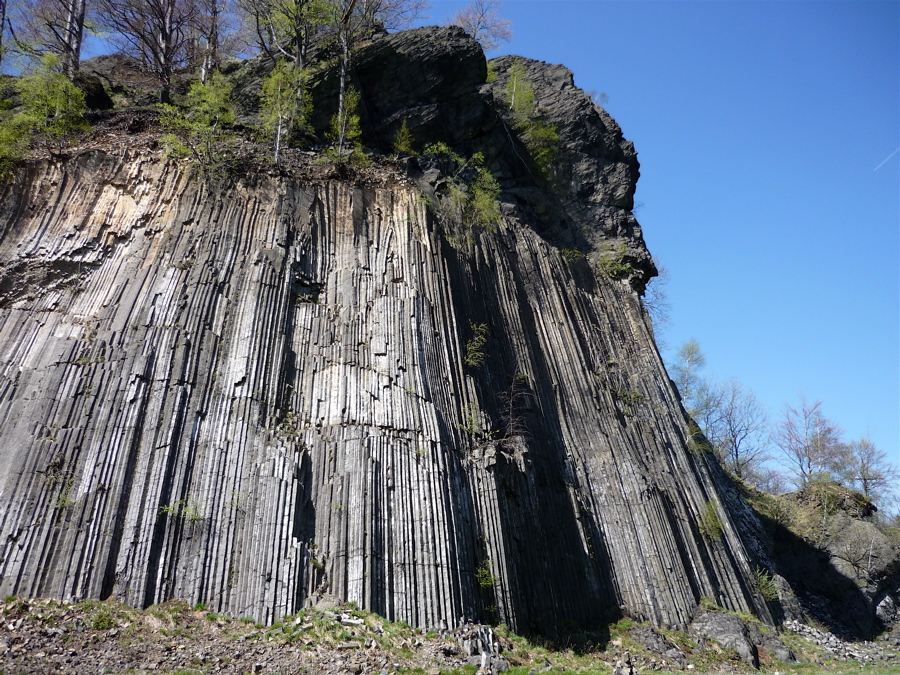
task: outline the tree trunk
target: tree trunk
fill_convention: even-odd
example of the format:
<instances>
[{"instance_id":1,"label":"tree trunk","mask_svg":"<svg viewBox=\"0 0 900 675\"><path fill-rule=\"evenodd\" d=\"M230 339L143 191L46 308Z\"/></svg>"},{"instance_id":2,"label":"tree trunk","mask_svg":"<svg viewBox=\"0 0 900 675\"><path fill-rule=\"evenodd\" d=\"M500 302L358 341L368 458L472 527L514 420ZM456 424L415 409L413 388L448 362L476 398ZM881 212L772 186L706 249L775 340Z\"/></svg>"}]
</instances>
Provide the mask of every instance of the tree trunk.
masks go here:
<instances>
[{"instance_id":1,"label":"tree trunk","mask_svg":"<svg viewBox=\"0 0 900 675\"><path fill-rule=\"evenodd\" d=\"M200 76L201 82L205 84L210 73L213 69L217 67L219 56L218 52L219 48L219 4L218 0L212 0L209 6L210 15L208 28L205 36L206 42L204 54L201 65L201 71Z\"/></svg>"},{"instance_id":2,"label":"tree trunk","mask_svg":"<svg viewBox=\"0 0 900 675\"><path fill-rule=\"evenodd\" d=\"M338 29L341 52L341 65L339 87L338 116L338 128L337 151L339 157L343 157L347 124L346 123L345 97L350 60L350 37L352 16L357 0L349 0L339 22Z\"/></svg>"},{"instance_id":3,"label":"tree trunk","mask_svg":"<svg viewBox=\"0 0 900 675\"><path fill-rule=\"evenodd\" d=\"M346 84L349 65L349 28L343 24L340 31L340 38L342 53L340 76L338 110L339 131L338 140L338 156L342 157L344 153L344 146L346 126L346 117L345 102Z\"/></svg>"},{"instance_id":4,"label":"tree trunk","mask_svg":"<svg viewBox=\"0 0 900 675\"><path fill-rule=\"evenodd\" d=\"M2 68L4 52L3 38L6 24L7 4L7 0L0 0L0 72L2 72Z\"/></svg>"},{"instance_id":5,"label":"tree trunk","mask_svg":"<svg viewBox=\"0 0 900 675\"><path fill-rule=\"evenodd\" d=\"M279 115L278 123L276 131L275 144L274 159L274 163L276 167L278 167L280 158L281 141L283 130L283 116Z\"/></svg>"},{"instance_id":6,"label":"tree trunk","mask_svg":"<svg viewBox=\"0 0 900 675\"><path fill-rule=\"evenodd\" d=\"M157 36L157 45L158 51L157 55L159 72L161 77L160 98L160 103L171 103L171 85L173 70L173 60L172 49L174 1L166 2L162 19Z\"/></svg>"},{"instance_id":7,"label":"tree trunk","mask_svg":"<svg viewBox=\"0 0 900 675\"><path fill-rule=\"evenodd\" d=\"M68 4L65 31L63 37L64 41L63 48L63 73L71 80L79 70L80 54L82 44L86 6L86 0L71 0Z\"/></svg>"}]
</instances>

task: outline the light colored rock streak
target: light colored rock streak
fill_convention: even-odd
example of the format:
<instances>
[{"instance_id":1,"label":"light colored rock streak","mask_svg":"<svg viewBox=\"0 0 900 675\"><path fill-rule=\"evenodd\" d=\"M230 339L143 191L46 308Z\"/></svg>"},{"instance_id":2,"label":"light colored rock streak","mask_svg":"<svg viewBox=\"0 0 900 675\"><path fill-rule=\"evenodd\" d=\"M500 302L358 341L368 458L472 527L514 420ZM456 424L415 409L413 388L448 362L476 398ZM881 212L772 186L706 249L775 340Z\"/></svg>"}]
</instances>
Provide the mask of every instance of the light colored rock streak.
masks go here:
<instances>
[{"instance_id":1,"label":"light colored rock streak","mask_svg":"<svg viewBox=\"0 0 900 675\"><path fill-rule=\"evenodd\" d=\"M513 217L460 250L451 247L411 186L359 187L337 182L304 185L261 177L213 196L176 167L134 151L120 158L91 154L66 163L32 165L25 184L0 212L0 593L67 598L116 596L138 606L176 597L207 603L209 609L271 622L327 592L415 625L434 626L493 616L521 630L550 630L568 620L590 622L623 611L661 624L684 625L703 594L736 611L753 609L747 554L720 505L723 537L708 542L697 527L707 503L719 501L704 459L689 452L684 417L649 333L638 298L627 286L564 262L558 251ZM465 366L466 345L479 322L489 326L483 367Z\"/></svg>"}]
</instances>

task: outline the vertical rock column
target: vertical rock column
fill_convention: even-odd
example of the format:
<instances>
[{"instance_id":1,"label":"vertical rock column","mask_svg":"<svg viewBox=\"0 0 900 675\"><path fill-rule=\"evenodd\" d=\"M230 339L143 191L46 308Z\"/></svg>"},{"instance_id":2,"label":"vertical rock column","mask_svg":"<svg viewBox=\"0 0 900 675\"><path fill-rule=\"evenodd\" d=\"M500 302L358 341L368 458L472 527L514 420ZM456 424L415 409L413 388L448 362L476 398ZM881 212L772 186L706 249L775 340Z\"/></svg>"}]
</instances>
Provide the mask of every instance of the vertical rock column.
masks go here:
<instances>
[{"instance_id":1,"label":"vertical rock column","mask_svg":"<svg viewBox=\"0 0 900 675\"><path fill-rule=\"evenodd\" d=\"M667 625L685 625L702 594L734 610L759 609L749 583L749 563L702 458L689 452L685 419L631 288L564 260L532 227L509 216L497 233L481 232L462 246L431 219L416 190L400 181L371 188L339 182L306 183L257 177L213 194L173 165L135 152L119 158L90 153L63 165L33 165L17 200L5 200L0 213L0 539L0 592L68 598L117 596L138 607L177 597L237 616L273 621L329 593L418 626L454 625L468 618L504 620L518 630L550 633L569 622L592 624L625 612ZM467 345L480 324L487 328L484 365L467 363ZM710 507L723 522L722 536L710 541L697 525Z\"/></svg>"}]
</instances>

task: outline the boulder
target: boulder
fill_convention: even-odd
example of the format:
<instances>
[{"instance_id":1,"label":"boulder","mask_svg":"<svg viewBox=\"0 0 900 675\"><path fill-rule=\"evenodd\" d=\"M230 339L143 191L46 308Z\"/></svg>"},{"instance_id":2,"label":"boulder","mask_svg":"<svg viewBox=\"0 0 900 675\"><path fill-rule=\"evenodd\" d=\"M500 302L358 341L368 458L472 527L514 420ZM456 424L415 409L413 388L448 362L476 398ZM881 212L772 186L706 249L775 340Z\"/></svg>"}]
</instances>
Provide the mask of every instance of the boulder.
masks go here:
<instances>
[{"instance_id":1,"label":"boulder","mask_svg":"<svg viewBox=\"0 0 900 675\"><path fill-rule=\"evenodd\" d=\"M93 110L111 110L115 105L107 92L99 76L93 73L83 72L77 72L72 82L85 94L85 103L88 109Z\"/></svg>"},{"instance_id":2,"label":"boulder","mask_svg":"<svg viewBox=\"0 0 900 675\"><path fill-rule=\"evenodd\" d=\"M709 638L714 640L724 647L736 651L744 661L755 669L759 669L759 656L757 647L751 639L748 629L744 622L736 615L724 612L712 611L701 611L690 625L690 633Z\"/></svg>"}]
</instances>

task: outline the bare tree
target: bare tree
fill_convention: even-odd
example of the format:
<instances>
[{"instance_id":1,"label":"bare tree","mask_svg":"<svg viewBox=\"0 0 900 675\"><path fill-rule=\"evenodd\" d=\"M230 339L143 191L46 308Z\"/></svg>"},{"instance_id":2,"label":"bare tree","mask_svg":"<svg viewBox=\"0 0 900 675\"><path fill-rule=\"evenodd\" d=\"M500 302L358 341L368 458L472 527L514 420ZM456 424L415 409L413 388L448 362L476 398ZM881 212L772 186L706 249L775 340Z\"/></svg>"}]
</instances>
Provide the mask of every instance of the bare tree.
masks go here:
<instances>
[{"instance_id":1,"label":"bare tree","mask_svg":"<svg viewBox=\"0 0 900 675\"><path fill-rule=\"evenodd\" d=\"M224 56L238 53L237 40L238 28L232 0L193 0L195 8L190 29L188 62L198 68L201 82L205 84L211 72L218 68Z\"/></svg>"},{"instance_id":2,"label":"bare tree","mask_svg":"<svg viewBox=\"0 0 900 675\"><path fill-rule=\"evenodd\" d=\"M57 58L56 68L70 79L75 75L78 70L84 35L85 19L87 6L85 0L21 0L17 3L15 15L16 31L12 32L12 17L7 7L6 0L0 0L3 4L6 26L13 37L18 51L32 57L40 57L51 55Z\"/></svg>"},{"instance_id":3,"label":"bare tree","mask_svg":"<svg viewBox=\"0 0 900 675\"><path fill-rule=\"evenodd\" d=\"M500 407L500 415L502 426L503 440L510 440L516 437L523 437L529 434L526 422L526 414L533 398L533 394L529 385L527 376L517 371L509 388L499 395L498 400Z\"/></svg>"},{"instance_id":4,"label":"bare tree","mask_svg":"<svg viewBox=\"0 0 900 675\"><path fill-rule=\"evenodd\" d=\"M670 305L666 289L671 277L667 268L661 265L658 260L654 259L658 274L647 285L645 293L642 299L643 305L650 317L652 324L653 333L658 349L665 350L667 346L664 337L664 329L670 324Z\"/></svg>"},{"instance_id":5,"label":"bare tree","mask_svg":"<svg viewBox=\"0 0 900 675\"><path fill-rule=\"evenodd\" d=\"M424 13L430 6L430 2L426 0L361 0L358 8L364 25L374 25L379 22L386 30L395 30L409 26L418 18L427 18Z\"/></svg>"},{"instance_id":6,"label":"bare tree","mask_svg":"<svg viewBox=\"0 0 900 675\"><path fill-rule=\"evenodd\" d=\"M173 76L177 68L186 63L189 55L189 39L197 11L197 5L191 0L95 0L97 22L111 33L124 51L138 58L160 81L160 102L169 102Z\"/></svg>"},{"instance_id":7,"label":"bare tree","mask_svg":"<svg viewBox=\"0 0 900 675\"><path fill-rule=\"evenodd\" d=\"M834 557L848 564L857 579L872 579L873 575L879 568L883 569L884 561L891 558L891 546L883 533L867 524L844 517L831 522L831 529L837 532L835 539L830 549Z\"/></svg>"},{"instance_id":8,"label":"bare tree","mask_svg":"<svg viewBox=\"0 0 900 675\"><path fill-rule=\"evenodd\" d=\"M770 466L763 464L758 467L748 470L744 480L758 489L764 492L777 495L787 492L789 487L784 474L780 471Z\"/></svg>"},{"instance_id":9,"label":"bare tree","mask_svg":"<svg viewBox=\"0 0 900 675\"><path fill-rule=\"evenodd\" d=\"M879 450L870 436L866 436L845 446L845 453L842 460L844 477L850 485L858 489L868 497L880 495L884 491L890 489L900 476L896 467L891 464L885 452Z\"/></svg>"},{"instance_id":10,"label":"bare tree","mask_svg":"<svg viewBox=\"0 0 900 675\"><path fill-rule=\"evenodd\" d=\"M238 0L239 7L246 16L253 31L253 41L262 52L274 60L287 59L301 68L305 67L312 36L322 27L326 19L324 4L315 0Z\"/></svg>"},{"instance_id":11,"label":"bare tree","mask_svg":"<svg viewBox=\"0 0 900 675\"><path fill-rule=\"evenodd\" d=\"M815 478L832 477L835 467L840 461L843 450L841 438L843 432L837 424L825 418L821 411L821 402L810 403L802 396L799 409L787 406L783 418L777 425L773 440L775 445L779 448L798 487L804 487Z\"/></svg>"},{"instance_id":12,"label":"bare tree","mask_svg":"<svg viewBox=\"0 0 900 675\"><path fill-rule=\"evenodd\" d=\"M485 51L496 49L502 41L510 41L512 37L511 21L500 18L499 13L503 3L499 0L473 0L470 4L457 12L449 23L460 26L471 36L480 43Z\"/></svg>"},{"instance_id":13,"label":"bare tree","mask_svg":"<svg viewBox=\"0 0 900 675\"><path fill-rule=\"evenodd\" d=\"M733 379L718 389L718 412L715 425L707 429L706 433L726 467L737 477L747 479L757 474L761 464L770 458L767 453L769 436L767 415L764 408L755 395L744 387L738 380Z\"/></svg>"}]
</instances>

